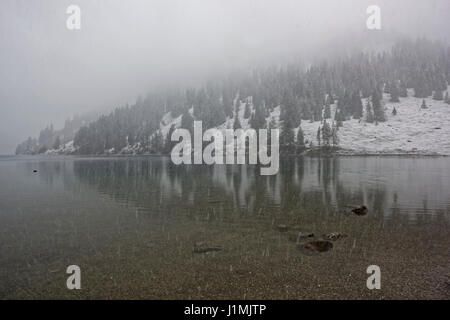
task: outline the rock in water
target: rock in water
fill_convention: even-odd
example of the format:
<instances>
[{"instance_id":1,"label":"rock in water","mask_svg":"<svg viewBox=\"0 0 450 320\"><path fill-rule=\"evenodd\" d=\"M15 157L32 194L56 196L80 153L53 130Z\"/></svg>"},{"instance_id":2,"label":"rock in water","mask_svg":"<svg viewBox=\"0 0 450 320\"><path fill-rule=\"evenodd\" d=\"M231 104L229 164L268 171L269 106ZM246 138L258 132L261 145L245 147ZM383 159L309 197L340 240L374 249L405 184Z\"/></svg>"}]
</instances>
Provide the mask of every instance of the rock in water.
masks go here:
<instances>
[{"instance_id":1,"label":"rock in water","mask_svg":"<svg viewBox=\"0 0 450 320\"><path fill-rule=\"evenodd\" d=\"M213 251L220 251L224 249L221 246L212 244L207 242L197 242L194 244L194 248L193 252L196 253L205 253Z\"/></svg>"},{"instance_id":2,"label":"rock in water","mask_svg":"<svg viewBox=\"0 0 450 320\"><path fill-rule=\"evenodd\" d=\"M329 240L333 241L347 237L348 235L337 232L331 232L333 233L324 234L323 237L324 240Z\"/></svg>"},{"instance_id":3,"label":"rock in water","mask_svg":"<svg viewBox=\"0 0 450 320\"><path fill-rule=\"evenodd\" d=\"M325 252L330 250L333 248L333 244L329 241L323 240L315 240L317 241L313 241L306 243L303 247L303 248L311 252Z\"/></svg>"},{"instance_id":4,"label":"rock in water","mask_svg":"<svg viewBox=\"0 0 450 320\"><path fill-rule=\"evenodd\" d=\"M361 216L366 215L368 212L367 206L363 205L362 206L354 208L351 211L355 214Z\"/></svg>"}]
</instances>

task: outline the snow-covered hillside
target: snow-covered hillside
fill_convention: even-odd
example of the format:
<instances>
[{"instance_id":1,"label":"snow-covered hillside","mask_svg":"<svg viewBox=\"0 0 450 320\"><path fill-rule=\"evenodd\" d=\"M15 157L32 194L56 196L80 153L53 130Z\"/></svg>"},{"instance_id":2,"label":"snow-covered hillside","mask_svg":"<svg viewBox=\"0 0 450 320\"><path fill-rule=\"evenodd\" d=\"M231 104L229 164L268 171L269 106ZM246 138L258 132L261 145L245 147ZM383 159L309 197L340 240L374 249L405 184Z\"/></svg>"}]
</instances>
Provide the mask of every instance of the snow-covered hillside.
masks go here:
<instances>
[{"instance_id":1,"label":"snow-covered hillside","mask_svg":"<svg viewBox=\"0 0 450 320\"><path fill-rule=\"evenodd\" d=\"M430 97L425 99L428 109L421 109L422 99L415 98L413 90L409 89L407 98L401 98L399 103L389 102L389 95L383 95L383 102L387 121L377 123L368 123L361 119L350 119L343 122L343 126L339 128L338 133L340 154L429 154L450 155L450 105L442 101L436 101ZM303 120L300 125L304 133L305 142L306 146L317 146L317 130L324 123L318 120L314 122ZM180 128L182 116L174 117L168 111L161 120L159 130L163 138L166 138L171 127ZM69 154L76 151L71 141L57 150L51 149L45 153L49 154ZM245 102L241 102L238 112L238 116L242 129L250 128L249 119L244 118L245 108ZM281 113L281 107L277 106L266 119L267 123L271 122L276 126L280 126L279 118ZM122 154L134 154L139 153L140 145L138 144L128 145L118 153ZM220 129L233 129L234 117L229 117L225 122L216 128ZM331 109L333 119L336 106L332 104ZM105 150L105 153L115 153L114 150ZM392 114L394 106L397 112L396 116ZM367 102L362 99L363 106ZM326 119L330 125L332 120ZM192 107L189 113L193 114Z\"/></svg>"},{"instance_id":2,"label":"snow-covered hillside","mask_svg":"<svg viewBox=\"0 0 450 320\"><path fill-rule=\"evenodd\" d=\"M436 101L430 97L425 99L428 109L421 109L422 99L414 97L414 91L410 89L406 98L401 98L399 103L389 102L389 95L384 94L383 101L387 121L376 124L364 122L365 113L362 119L351 119L343 122L343 126L338 131L340 154L431 154L450 155L450 105L442 101ZM313 146L317 146L317 132L323 121L303 121L300 125L304 133L305 143L308 147L311 141ZM280 105L274 109L265 121L273 121L279 128ZM245 106L242 102L238 116L243 129L249 128L248 119L243 118ZM230 118L220 128L232 128L234 120ZM332 119L337 105L332 105ZM395 117L392 113L394 106L397 112ZM367 100L362 99L363 106ZM331 124L331 119L326 120ZM298 129L295 129L296 137Z\"/></svg>"},{"instance_id":3,"label":"snow-covered hillside","mask_svg":"<svg viewBox=\"0 0 450 320\"><path fill-rule=\"evenodd\" d=\"M364 122L364 116L361 120L351 119L343 122L343 126L338 131L340 153L347 154L361 153L368 154L402 154L406 153L419 154L431 154L450 155L450 105L442 101L436 101L430 97L425 99L428 109L421 109L422 99L415 98L413 90L409 89L407 98L401 98L399 103L389 102L389 95L384 94L383 99L387 121L376 124ZM304 132L305 142L308 147L311 141L313 146L317 146L317 131L322 122L302 121L300 126ZM172 123L178 128L181 121L180 117L173 119L168 114L163 119L161 126L162 133L167 133ZM241 103L238 113L238 117L243 129L249 128L249 119L244 119L245 103ZM268 123L273 119L275 124L279 126L280 106L275 108L267 119ZM226 122L218 127L220 129L233 128L234 118L228 118ZM331 106L333 118L336 105ZM397 112L395 117L392 113L394 106ZM362 99L363 106L367 100ZM331 124L331 119L326 120Z\"/></svg>"},{"instance_id":4,"label":"snow-covered hillside","mask_svg":"<svg viewBox=\"0 0 450 320\"><path fill-rule=\"evenodd\" d=\"M50 149L45 152L45 154L50 155L63 155L61 154L68 155L74 153L76 150L76 148L73 143L73 140L61 145L58 149Z\"/></svg>"},{"instance_id":5,"label":"snow-covered hillside","mask_svg":"<svg viewBox=\"0 0 450 320\"><path fill-rule=\"evenodd\" d=\"M450 155L450 105L442 101L437 101L430 98L425 99L428 109L421 109L422 99L413 97L413 91L409 89L407 98L400 98L400 103L390 103L388 95L384 95L385 113L388 121L376 124L354 119L344 121L338 132L339 144L341 148L353 153L385 153L389 154L404 153L435 154ZM312 122L303 121L301 125L306 139L316 144L316 138L319 122ZM397 111L397 115L391 115L394 107Z\"/></svg>"}]
</instances>

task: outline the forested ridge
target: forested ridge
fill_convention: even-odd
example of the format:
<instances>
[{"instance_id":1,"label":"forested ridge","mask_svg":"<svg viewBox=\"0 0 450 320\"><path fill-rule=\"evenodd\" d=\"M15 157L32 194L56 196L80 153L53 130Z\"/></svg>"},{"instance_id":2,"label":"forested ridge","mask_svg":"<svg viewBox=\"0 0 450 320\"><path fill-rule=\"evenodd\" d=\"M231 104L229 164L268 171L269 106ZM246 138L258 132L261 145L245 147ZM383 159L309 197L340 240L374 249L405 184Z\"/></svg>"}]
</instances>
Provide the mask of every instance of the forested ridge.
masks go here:
<instances>
[{"instance_id":1,"label":"forested ridge","mask_svg":"<svg viewBox=\"0 0 450 320\"><path fill-rule=\"evenodd\" d=\"M386 117L383 105L383 93L389 93L389 101L395 103L408 95L407 88L413 88L414 97L450 101L446 90L450 77L450 48L443 44L425 39L409 40L403 39L394 44L390 50L379 53L365 52L312 65L306 69L296 65L281 67L272 67L231 74L224 78L211 81L198 88L173 88L151 92L144 98L139 98L134 105L120 107L86 125L81 125L71 134L64 135L64 130L54 131L52 125L42 130L37 140L30 138L17 147L16 154L33 154L45 152L49 149L56 149L73 140L72 154L89 154L120 153L129 146L134 146L135 153L168 153L171 149L170 135L175 126L166 132L161 129L161 119L170 112L171 120L182 115L180 127L192 130L193 119L203 121L203 130L221 125L229 119L233 119L232 129L241 128L240 121L236 111L244 106L244 117L253 129L270 128L275 126L267 117L280 105L280 143L282 148L314 146L326 140L325 146L338 144L338 131L343 122L353 118L375 124L385 121ZM323 121L317 136L317 140L306 145L301 130L292 130L301 127L302 121ZM331 105L335 105L335 115L331 114Z\"/></svg>"}]
</instances>

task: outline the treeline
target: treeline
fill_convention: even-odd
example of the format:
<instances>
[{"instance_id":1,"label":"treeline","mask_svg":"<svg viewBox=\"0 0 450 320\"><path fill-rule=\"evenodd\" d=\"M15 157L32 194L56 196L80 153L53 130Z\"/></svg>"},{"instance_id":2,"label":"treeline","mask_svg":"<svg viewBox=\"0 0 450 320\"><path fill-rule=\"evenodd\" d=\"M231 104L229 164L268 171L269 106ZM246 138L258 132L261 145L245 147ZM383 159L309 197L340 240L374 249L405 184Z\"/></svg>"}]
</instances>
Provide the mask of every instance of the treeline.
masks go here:
<instances>
[{"instance_id":1,"label":"treeline","mask_svg":"<svg viewBox=\"0 0 450 320\"><path fill-rule=\"evenodd\" d=\"M442 44L424 39L399 41L388 51L377 53L361 53L311 66L305 70L301 66L274 67L258 70L252 70L247 73L234 73L223 79L209 82L203 87L184 90L174 89L150 93L144 99L140 98L134 105L118 108L108 115L102 116L96 121L80 128L74 138L74 143L80 154L101 154L108 150L114 154L131 145L136 146L135 151L139 153L162 153L169 152L168 141L160 129L160 121L163 115L170 111L173 118L182 115L181 127L191 129L193 120L202 120L204 130L222 124L228 119L234 118L234 128L240 127L239 119L236 115L239 107L245 103L244 118L249 119L250 126L256 129L274 126L271 122L267 123L266 118L275 107L281 106L280 122L282 131L280 139L281 146L302 145L303 134L301 130L292 130L300 126L301 121L322 121L320 135L322 143L333 145L338 143L337 131L343 122L351 118L361 119L365 114L364 121L377 123L386 120L382 103L382 92L390 93L390 101L397 102L403 97L407 97L407 88L413 88L415 96L421 98L432 96L437 100L448 99L443 93L447 88L447 84L450 79L450 49ZM323 121L332 117L331 105L337 106L334 121ZM172 127L167 136L171 135ZM361 99L365 99L364 106Z\"/></svg>"},{"instance_id":2,"label":"treeline","mask_svg":"<svg viewBox=\"0 0 450 320\"><path fill-rule=\"evenodd\" d=\"M55 131L52 124L41 130L38 139L30 137L18 145L15 152L17 154L36 154L45 153L49 149L58 149L68 142L73 140L80 127L81 127L93 120L94 115L76 115L66 120L63 129Z\"/></svg>"}]
</instances>

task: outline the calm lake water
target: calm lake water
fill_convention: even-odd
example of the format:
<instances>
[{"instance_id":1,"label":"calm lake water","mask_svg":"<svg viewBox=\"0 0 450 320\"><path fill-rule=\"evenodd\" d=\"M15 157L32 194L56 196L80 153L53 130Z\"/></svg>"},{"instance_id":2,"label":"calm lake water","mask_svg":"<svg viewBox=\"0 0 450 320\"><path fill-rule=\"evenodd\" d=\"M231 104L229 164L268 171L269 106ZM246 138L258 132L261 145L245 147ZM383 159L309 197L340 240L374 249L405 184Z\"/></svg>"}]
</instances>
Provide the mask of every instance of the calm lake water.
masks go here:
<instances>
[{"instance_id":1,"label":"calm lake water","mask_svg":"<svg viewBox=\"0 0 450 320\"><path fill-rule=\"evenodd\" d=\"M224 245L249 241L247 251L267 248L274 239L281 239L277 232L267 231L280 223L306 225L309 231L313 229L334 231L347 228L355 239L349 241L349 248L359 242L363 234L388 227L405 232L430 225L448 226L450 214L450 159L443 157L410 158L406 157L350 157L289 159L281 162L279 174L272 176L260 176L257 166L222 165L212 166L174 166L168 157L126 157L92 158L62 157L0 157L0 297L18 296L27 298L63 296L64 281L60 286L51 284L59 277L65 278L65 266L72 264L87 265L93 277L96 270L104 275L110 271L119 274L128 273L132 267L116 270L117 259L136 260L135 265L144 258L152 261L145 268L154 277L172 262L179 267L199 262L192 259L192 241L205 239L214 241ZM369 215L358 220L349 214L350 206L364 204L369 208ZM201 297L187 289L181 292L167 291L161 297ZM178 252L179 257L164 259L160 252L161 248ZM111 283L115 290L126 285L119 278ZM117 297L99 294L93 289L85 297ZM244 265L242 258L228 257L235 265ZM130 297L159 297L155 294L146 295ZM254 239L245 237L256 230ZM190 251L184 260L182 250ZM123 292L118 297L127 297Z\"/></svg>"}]
</instances>

